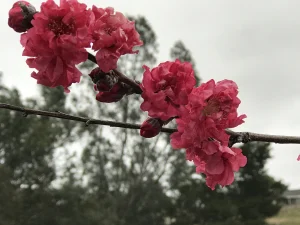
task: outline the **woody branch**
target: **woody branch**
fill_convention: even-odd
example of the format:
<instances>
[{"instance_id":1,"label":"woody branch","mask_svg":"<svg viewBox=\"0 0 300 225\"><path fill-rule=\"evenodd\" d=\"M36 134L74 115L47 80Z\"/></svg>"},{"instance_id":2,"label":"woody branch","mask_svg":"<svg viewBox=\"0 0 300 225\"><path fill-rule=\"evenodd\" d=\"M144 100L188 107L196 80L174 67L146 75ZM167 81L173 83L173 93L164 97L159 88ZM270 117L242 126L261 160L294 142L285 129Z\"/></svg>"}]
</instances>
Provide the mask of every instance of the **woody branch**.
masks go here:
<instances>
[{"instance_id":1,"label":"woody branch","mask_svg":"<svg viewBox=\"0 0 300 225\"><path fill-rule=\"evenodd\" d=\"M46 117L55 118L73 121L84 122L87 126L93 124L97 125L101 125L113 127L117 127L131 129L140 129L141 124L136 124L117 122L113 121L96 119L77 116L67 114L59 111L55 112L38 110L11 105L10 104L0 103L0 109L6 109L8 110L22 112L24 117L26 117L29 115L38 115ZM275 143L284 144L300 144L300 137L296 136L271 135L248 132L235 132L231 130L226 130L227 134L231 135L230 136L230 145L237 143L245 143L254 141ZM162 128L161 132L170 134L177 131L176 129L168 128Z\"/></svg>"}]
</instances>

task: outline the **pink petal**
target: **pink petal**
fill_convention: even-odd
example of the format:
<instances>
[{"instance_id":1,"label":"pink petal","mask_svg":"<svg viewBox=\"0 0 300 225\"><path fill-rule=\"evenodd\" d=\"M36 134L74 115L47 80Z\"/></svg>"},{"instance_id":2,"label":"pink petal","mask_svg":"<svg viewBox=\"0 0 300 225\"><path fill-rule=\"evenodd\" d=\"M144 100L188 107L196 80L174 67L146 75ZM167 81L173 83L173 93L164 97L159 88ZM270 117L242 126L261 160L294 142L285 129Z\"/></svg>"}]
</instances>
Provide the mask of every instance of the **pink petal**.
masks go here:
<instances>
[{"instance_id":1,"label":"pink petal","mask_svg":"<svg viewBox=\"0 0 300 225\"><path fill-rule=\"evenodd\" d=\"M207 173L212 174L221 174L224 170L224 162L222 158L217 154L215 154L211 156L207 162L206 167L206 169Z\"/></svg>"}]
</instances>

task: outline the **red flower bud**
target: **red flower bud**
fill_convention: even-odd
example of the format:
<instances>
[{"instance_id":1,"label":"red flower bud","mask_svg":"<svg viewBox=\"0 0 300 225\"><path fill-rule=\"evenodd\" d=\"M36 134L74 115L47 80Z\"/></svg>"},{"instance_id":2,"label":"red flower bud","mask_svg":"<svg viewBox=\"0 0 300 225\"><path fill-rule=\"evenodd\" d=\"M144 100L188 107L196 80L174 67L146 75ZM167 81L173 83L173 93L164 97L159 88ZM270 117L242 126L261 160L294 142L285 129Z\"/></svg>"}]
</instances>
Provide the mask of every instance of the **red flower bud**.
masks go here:
<instances>
[{"instance_id":1,"label":"red flower bud","mask_svg":"<svg viewBox=\"0 0 300 225\"><path fill-rule=\"evenodd\" d=\"M100 101L101 102L109 103L116 102L122 99L123 97L127 92L127 88L121 83L118 83L114 85L110 91L104 92L99 92L96 96L96 100Z\"/></svg>"},{"instance_id":2,"label":"red flower bud","mask_svg":"<svg viewBox=\"0 0 300 225\"><path fill-rule=\"evenodd\" d=\"M98 68L93 69L89 75L94 83L96 84L95 86L95 90L102 92L107 92L111 90L118 81L118 75L117 77L113 71L111 71L106 73L104 72L98 67Z\"/></svg>"},{"instance_id":3,"label":"red flower bud","mask_svg":"<svg viewBox=\"0 0 300 225\"><path fill-rule=\"evenodd\" d=\"M31 22L32 18L33 20L33 16L36 12L36 9L29 3L25 1L19 1L14 3L12 8L10 9L9 14L8 25L12 28L17 32L21 33L26 31L32 27Z\"/></svg>"},{"instance_id":4,"label":"red flower bud","mask_svg":"<svg viewBox=\"0 0 300 225\"><path fill-rule=\"evenodd\" d=\"M98 81L99 80L103 77L106 73L105 73L98 67L95 68L91 71L89 75L93 82L94 83L96 84Z\"/></svg>"},{"instance_id":5,"label":"red flower bud","mask_svg":"<svg viewBox=\"0 0 300 225\"><path fill-rule=\"evenodd\" d=\"M140 131L140 135L146 138L151 138L159 134L161 130L163 124L162 120L161 120L157 118L147 118L149 119L145 120L141 126Z\"/></svg>"}]
</instances>

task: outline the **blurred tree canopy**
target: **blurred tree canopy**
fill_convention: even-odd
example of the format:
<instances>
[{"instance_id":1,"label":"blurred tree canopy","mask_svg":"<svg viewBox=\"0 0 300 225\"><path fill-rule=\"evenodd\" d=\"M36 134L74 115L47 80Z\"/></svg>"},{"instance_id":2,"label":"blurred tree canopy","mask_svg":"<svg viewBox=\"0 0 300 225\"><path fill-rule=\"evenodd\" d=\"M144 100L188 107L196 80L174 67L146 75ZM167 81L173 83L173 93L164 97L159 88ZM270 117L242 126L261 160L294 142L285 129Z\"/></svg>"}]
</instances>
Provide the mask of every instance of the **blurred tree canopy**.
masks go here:
<instances>
[{"instance_id":1,"label":"blurred tree canopy","mask_svg":"<svg viewBox=\"0 0 300 225\"><path fill-rule=\"evenodd\" d=\"M139 136L139 132L118 128L109 128L92 125L88 127L74 122L36 116L23 117L22 113L0 110L0 225L112 225L152 225L156 224L189 225L220 225L265 224L265 218L277 214L283 203L282 193L287 189L282 183L269 176L264 168L266 162L270 157L270 145L260 143L253 143L242 146L243 152L248 158L248 165L237 174L235 183L231 186L211 191L206 185L203 177L195 174L195 169L185 158L184 151L173 151L169 144L169 137L163 134L151 139L145 139ZM146 117L146 113L142 114L139 108L141 101L138 95L131 95L114 104L107 104L96 102L92 84L87 75L94 65L88 62L81 65L83 75L82 80L70 94L66 95L61 88L40 88L39 98L22 99L18 90L7 88L0 80L0 102L26 107L77 114L83 116L127 122L141 123ZM153 67L156 63L158 45L155 33L146 19L141 16L130 18L136 20L136 26L144 43L138 55L124 56L119 63L119 69L133 79L141 80L143 72L142 65ZM170 58L191 62L195 69L195 63L190 52L181 41L177 41L171 50ZM201 79L197 75L198 83Z\"/></svg>"}]
</instances>

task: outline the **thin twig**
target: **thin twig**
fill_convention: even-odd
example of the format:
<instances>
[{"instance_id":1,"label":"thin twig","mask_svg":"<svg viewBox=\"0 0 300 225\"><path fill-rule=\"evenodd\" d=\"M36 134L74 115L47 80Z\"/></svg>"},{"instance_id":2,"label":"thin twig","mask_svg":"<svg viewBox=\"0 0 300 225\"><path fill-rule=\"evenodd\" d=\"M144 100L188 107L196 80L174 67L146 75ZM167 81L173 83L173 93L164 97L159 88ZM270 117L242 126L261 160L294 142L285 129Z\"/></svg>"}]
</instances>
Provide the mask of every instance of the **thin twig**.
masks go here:
<instances>
[{"instance_id":1,"label":"thin twig","mask_svg":"<svg viewBox=\"0 0 300 225\"><path fill-rule=\"evenodd\" d=\"M131 129L140 129L141 124L135 124L118 122L106 120L95 119L76 116L70 115L59 111L55 112L46 111L30 109L3 103L0 103L0 109L6 109L14 111L22 112L25 116L32 115L40 115L40 116L56 118L74 121L82 122L88 125L96 124L101 125ZM249 132L235 132L231 130L226 130L227 134L230 135L230 146L236 143L245 143L254 141L274 143L283 144L300 144L300 136L291 136L275 135L261 134ZM166 128L162 128L161 132L167 133L171 134L177 131L176 129Z\"/></svg>"},{"instance_id":2,"label":"thin twig","mask_svg":"<svg viewBox=\"0 0 300 225\"><path fill-rule=\"evenodd\" d=\"M68 120L82 122L86 124L86 125L90 125L95 124L108 126L113 127L117 127L131 129L140 129L141 125L137 124L133 124L127 123L117 122L113 121L96 119L88 118L77 116L70 115L62 112L53 112L47 111L37 110L26 108L21 107L3 103L0 103L0 108L15 111L22 112L24 116L25 114L26 116L31 115L38 115L46 117L58 118ZM172 133L176 131L175 129L166 128L162 128L161 132L170 133Z\"/></svg>"}]
</instances>

